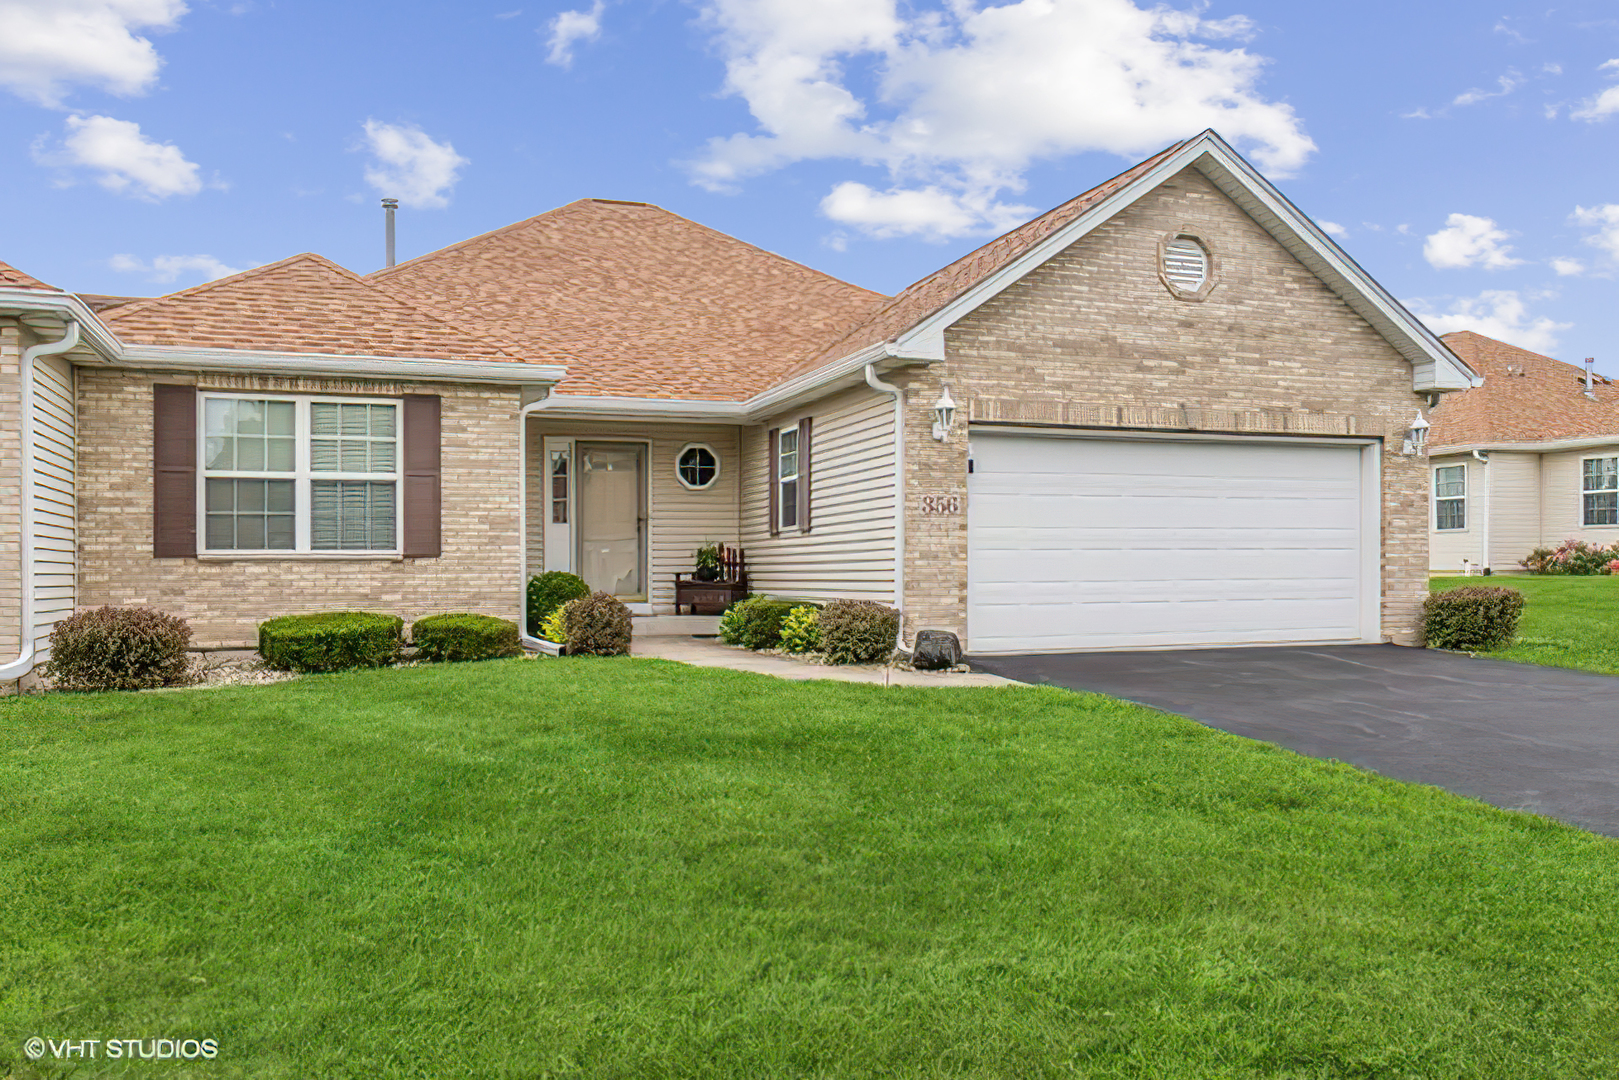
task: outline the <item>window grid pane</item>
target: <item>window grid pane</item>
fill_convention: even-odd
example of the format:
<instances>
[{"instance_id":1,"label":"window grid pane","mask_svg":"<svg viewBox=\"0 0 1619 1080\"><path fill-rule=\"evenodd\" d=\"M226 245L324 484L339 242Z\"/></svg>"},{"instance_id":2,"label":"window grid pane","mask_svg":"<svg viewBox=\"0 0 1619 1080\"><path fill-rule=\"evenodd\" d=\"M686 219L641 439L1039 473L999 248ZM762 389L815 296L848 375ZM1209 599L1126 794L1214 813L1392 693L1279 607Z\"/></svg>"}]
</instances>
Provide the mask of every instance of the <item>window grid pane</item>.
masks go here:
<instances>
[{"instance_id":1,"label":"window grid pane","mask_svg":"<svg viewBox=\"0 0 1619 1080\"><path fill-rule=\"evenodd\" d=\"M1440 500L1437 504L1437 528L1441 530L1465 528L1465 501L1461 499Z\"/></svg>"},{"instance_id":2,"label":"window grid pane","mask_svg":"<svg viewBox=\"0 0 1619 1080\"><path fill-rule=\"evenodd\" d=\"M395 406L320 402L314 402L310 410L311 439L310 450L310 470L315 473L390 474L396 472L397 444Z\"/></svg>"},{"instance_id":3,"label":"window grid pane","mask_svg":"<svg viewBox=\"0 0 1619 1080\"><path fill-rule=\"evenodd\" d=\"M1610 525L1619 524L1619 492L1599 492L1584 495L1584 525Z\"/></svg>"},{"instance_id":4,"label":"window grid pane","mask_svg":"<svg viewBox=\"0 0 1619 1080\"><path fill-rule=\"evenodd\" d=\"M396 528L395 486L392 482L319 480L311 482L311 547L316 550L387 550L394 548Z\"/></svg>"},{"instance_id":5,"label":"window grid pane","mask_svg":"<svg viewBox=\"0 0 1619 1080\"><path fill-rule=\"evenodd\" d=\"M205 485L205 544L208 549L231 550L292 550L295 544L294 482L290 480L266 480L207 478Z\"/></svg>"}]
</instances>

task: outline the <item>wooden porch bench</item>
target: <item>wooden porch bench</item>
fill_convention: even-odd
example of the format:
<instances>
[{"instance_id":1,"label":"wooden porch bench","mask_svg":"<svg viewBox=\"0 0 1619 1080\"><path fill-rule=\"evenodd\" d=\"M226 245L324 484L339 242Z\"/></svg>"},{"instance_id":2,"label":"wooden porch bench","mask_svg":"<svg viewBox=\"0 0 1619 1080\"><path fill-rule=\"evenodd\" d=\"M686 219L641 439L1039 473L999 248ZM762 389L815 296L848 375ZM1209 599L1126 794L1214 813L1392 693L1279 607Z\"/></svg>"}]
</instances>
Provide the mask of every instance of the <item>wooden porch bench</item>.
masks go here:
<instances>
[{"instance_id":1,"label":"wooden porch bench","mask_svg":"<svg viewBox=\"0 0 1619 1080\"><path fill-rule=\"evenodd\" d=\"M744 552L739 548L722 545L720 553L721 568L719 579L712 581L697 580L691 574L677 573L675 577L675 598L676 614L681 614L683 608L690 607L690 614L718 615L733 603L745 597L749 591Z\"/></svg>"}]
</instances>

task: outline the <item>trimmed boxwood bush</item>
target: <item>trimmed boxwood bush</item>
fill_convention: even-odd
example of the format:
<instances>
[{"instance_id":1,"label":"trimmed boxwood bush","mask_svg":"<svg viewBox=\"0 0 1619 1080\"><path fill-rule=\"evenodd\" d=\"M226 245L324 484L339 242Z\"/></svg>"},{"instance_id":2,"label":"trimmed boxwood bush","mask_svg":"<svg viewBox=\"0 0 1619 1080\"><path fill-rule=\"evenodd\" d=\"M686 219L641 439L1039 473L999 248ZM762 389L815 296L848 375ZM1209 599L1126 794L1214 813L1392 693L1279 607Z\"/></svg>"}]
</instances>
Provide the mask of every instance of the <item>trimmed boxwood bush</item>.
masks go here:
<instances>
[{"instance_id":1,"label":"trimmed boxwood bush","mask_svg":"<svg viewBox=\"0 0 1619 1080\"><path fill-rule=\"evenodd\" d=\"M1523 594L1511 588L1474 586L1461 588L1432 595L1424 602L1424 639L1427 647L1469 651L1487 651L1502 647L1513 640L1524 603Z\"/></svg>"},{"instance_id":2,"label":"trimmed boxwood bush","mask_svg":"<svg viewBox=\"0 0 1619 1080\"><path fill-rule=\"evenodd\" d=\"M42 671L60 690L136 690L187 684L190 680L187 650L192 632L185 620L154 609L105 606L73 615L57 624L51 635L51 656Z\"/></svg>"},{"instance_id":3,"label":"trimmed boxwood bush","mask_svg":"<svg viewBox=\"0 0 1619 1080\"><path fill-rule=\"evenodd\" d=\"M332 612L280 617L260 624L258 650L265 663L274 669L301 672L325 672L356 668L385 666L396 662L400 651L403 620L397 617L364 612Z\"/></svg>"},{"instance_id":4,"label":"trimmed boxwood bush","mask_svg":"<svg viewBox=\"0 0 1619 1080\"><path fill-rule=\"evenodd\" d=\"M521 652L518 629L514 622L491 616L475 614L447 614L423 617L412 624L412 638L421 659L437 661L467 661L516 656Z\"/></svg>"},{"instance_id":5,"label":"trimmed boxwood bush","mask_svg":"<svg viewBox=\"0 0 1619 1080\"><path fill-rule=\"evenodd\" d=\"M589 596L591 591L582 578L570 573L559 571L551 571L531 578L527 588L527 616L529 632L534 633L541 627L548 616L570 600Z\"/></svg>"},{"instance_id":6,"label":"trimmed boxwood bush","mask_svg":"<svg viewBox=\"0 0 1619 1080\"><path fill-rule=\"evenodd\" d=\"M735 604L722 616L719 628L720 638L728 644L741 645L754 650L774 648L780 645L782 622L796 606L809 606L762 596L751 596Z\"/></svg>"},{"instance_id":7,"label":"trimmed boxwood bush","mask_svg":"<svg viewBox=\"0 0 1619 1080\"><path fill-rule=\"evenodd\" d=\"M596 592L587 597L570 600L562 607L569 655L625 655L629 653L632 633L631 614L624 604L606 592Z\"/></svg>"},{"instance_id":8,"label":"trimmed boxwood bush","mask_svg":"<svg viewBox=\"0 0 1619 1080\"><path fill-rule=\"evenodd\" d=\"M871 601L861 600L836 600L826 605L819 614L822 649L829 663L840 664L885 663L894 651L900 623L898 610Z\"/></svg>"}]
</instances>

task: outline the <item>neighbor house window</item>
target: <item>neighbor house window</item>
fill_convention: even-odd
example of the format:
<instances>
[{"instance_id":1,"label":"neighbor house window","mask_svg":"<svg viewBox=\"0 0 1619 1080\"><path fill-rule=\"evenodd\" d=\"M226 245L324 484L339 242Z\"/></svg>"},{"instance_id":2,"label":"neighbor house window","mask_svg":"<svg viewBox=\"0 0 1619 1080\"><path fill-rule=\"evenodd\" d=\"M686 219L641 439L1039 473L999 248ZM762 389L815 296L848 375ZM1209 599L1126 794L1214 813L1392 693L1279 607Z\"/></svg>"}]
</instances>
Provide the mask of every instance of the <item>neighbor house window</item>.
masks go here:
<instances>
[{"instance_id":1,"label":"neighbor house window","mask_svg":"<svg viewBox=\"0 0 1619 1080\"><path fill-rule=\"evenodd\" d=\"M398 549L399 403L302 397L279 398L204 394L203 399L203 550L213 552L390 552Z\"/></svg>"},{"instance_id":2,"label":"neighbor house window","mask_svg":"<svg viewBox=\"0 0 1619 1080\"><path fill-rule=\"evenodd\" d=\"M778 436L777 470L779 526L783 530L796 527L798 523L798 491L800 476L799 449L799 429L793 428L781 430Z\"/></svg>"},{"instance_id":3,"label":"neighbor house window","mask_svg":"<svg viewBox=\"0 0 1619 1080\"><path fill-rule=\"evenodd\" d=\"M1466 527L1466 465L1439 467L1435 469L1434 487L1436 510L1436 528L1440 530L1462 529Z\"/></svg>"},{"instance_id":4,"label":"neighbor house window","mask_svg":"<svg viewBox=\"0 0 1619 1080\"><path fill-rule=\"evenodd\" d=\"M1583 521L1585 525L1610 525L1619 524L1619 457L1588 458L1583 461Z\"/></svg>"},{"instance_id":5,"label":"neighbor house window","mask_svg":"<svg viewBox=\"0 0 1619 1080\"><path fill-rule=\"evenodd\" d=\"M719 463L717 456L709 446L702 444L690 444L682 449L678 455L676 465L677 478L685 487L695 490L705 489L711 486L718 477Z\"/></svg>"}]
</instances>

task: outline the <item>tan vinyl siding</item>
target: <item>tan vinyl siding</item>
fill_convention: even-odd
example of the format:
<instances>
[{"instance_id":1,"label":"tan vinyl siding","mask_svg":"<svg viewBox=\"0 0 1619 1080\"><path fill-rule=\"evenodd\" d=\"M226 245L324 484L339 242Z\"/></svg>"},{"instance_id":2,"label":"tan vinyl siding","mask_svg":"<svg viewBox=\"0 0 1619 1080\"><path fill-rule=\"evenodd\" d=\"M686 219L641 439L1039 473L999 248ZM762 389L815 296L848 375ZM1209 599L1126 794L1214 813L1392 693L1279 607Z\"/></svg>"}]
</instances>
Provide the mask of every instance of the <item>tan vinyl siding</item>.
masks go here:
<instances>
[{"instance_id":1,"label":"tan vinyl siding","mask_svg":"<svg viewBox=\"0 0 1619 1080\"><path fill-rule=\"evenodd\" d=\"M650 601L655 611L674 611L674 574L692 572L696 548L710 542L733 544L738 541L738 497L739 479L738 428L724 425L662 424L572 421L541 415L529 419L526 442L528 484L527 517L528 574L540 573L544 565L544 528L548 506L543 459L544 437L549 436L591 441L650 442L650 488L648 506L648 556L651 584ZM720 473L712 487L698 491L688 489L677 479L675 468L679 451L692 442L708 445L719 459Z\"/></svg>"},{"instance_id":2,"label":"tan vinyl siding","mask_svg":"<svg viewBox=\"0 0 1619 1080\"><path fill-rule=\"evenodd\" d=\"M780 596L821 601L839 598L869 599L888 604L893 602L895 525L892 397L862 387L832 396L748 430L744 434L742 514L742 542L748 554L754 591ZM807 534L791 529L771 538L768 519L768 431L793 426L805 415L813 418L810 458L812 530Z\"/></svg>"},{"instance_id":3,"label":"tan vinyl siding","mask_svg":"<svg viewBox=\"0 0 1619 1080\"><path fill-rule=\"evenodd\" d=\"M35 510L35 625L36 649L48 651L49 636L58 621L72 615L77 597L77 501L76 454L77 431L73 366L59 357L44 357L36 361L34 506Z\"/></svg>"},{"instance_id":4,"label":"tan vinyl siding","mask_svg":"<svg viewBox=\"0 0 1619 1080\"><path fill-rule=\"evenodd\" d=\"M1484 485L1484 474L1480 463L1466 455L1446 457L1435 456L1429 461L1431 478L1442 467L1461 465L1467 467L1467 527L1460 530L1440 530L1436 528L1437 508L1430 484L1429 527L1431 531L1430 550L1430 569L1437 573L1460 573L1464 559L1473 564L1482 564L1484 546L1483 505L1479 497Z\"/></svg>"},{"instance_id":5,"label":"tan vinyl siding","mask_svg":"<svg viewBox=\"0 0 1619 1080\"><path fill-rule=\"evenodd\" d=\"M1569 538L1582 539L1592 543L1611 545L1619 541L1619 525L1587 526L1583 524L1583 460L1587 458L1619 456L1619 442L1608 446L1576 451L1550 453L1542 456L1541 485L1542 546L1553 547Z\"/></svg>"},{"instance_id":6,"label":"tan vinyl siding","mask_svg":"<svg viewBox=\"0 0 1619 1080\"><path fill-rule=\"evenodd\" d=\"M1542 546L1541 521L1540 454L1495 451L1490 453L1490 496L1489 543L1491 566L1497 574L1521 571L1520 562L1535 548Z\"/></svg>"}]
</instances>

